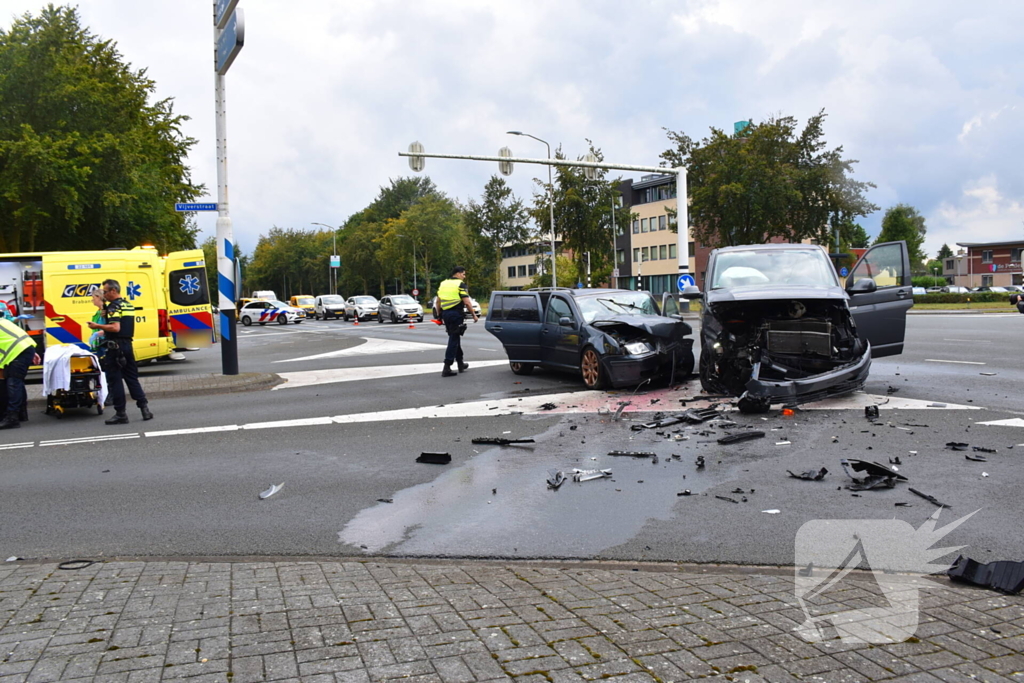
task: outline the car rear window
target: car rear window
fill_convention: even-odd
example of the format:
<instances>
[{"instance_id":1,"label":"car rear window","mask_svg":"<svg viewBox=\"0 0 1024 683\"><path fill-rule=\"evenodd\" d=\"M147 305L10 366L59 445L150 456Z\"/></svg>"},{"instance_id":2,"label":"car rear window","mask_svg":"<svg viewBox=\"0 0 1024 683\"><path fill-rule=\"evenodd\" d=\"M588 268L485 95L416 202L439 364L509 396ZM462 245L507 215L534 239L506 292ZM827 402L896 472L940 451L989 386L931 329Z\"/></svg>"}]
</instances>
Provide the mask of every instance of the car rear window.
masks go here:
<instances>
[{"instance_id":1,"label":"car rear window","mask_svg":"<svg viewBox=\"0 0 1024 683\"><path fill-rule=\"evenodd\" d=\"M489 316L497 319L511 321L525 321L540 322L537 297L532 294L517 295L513 294L495 295L494 310L490 311Z\"/></svg>"}]
</instances>

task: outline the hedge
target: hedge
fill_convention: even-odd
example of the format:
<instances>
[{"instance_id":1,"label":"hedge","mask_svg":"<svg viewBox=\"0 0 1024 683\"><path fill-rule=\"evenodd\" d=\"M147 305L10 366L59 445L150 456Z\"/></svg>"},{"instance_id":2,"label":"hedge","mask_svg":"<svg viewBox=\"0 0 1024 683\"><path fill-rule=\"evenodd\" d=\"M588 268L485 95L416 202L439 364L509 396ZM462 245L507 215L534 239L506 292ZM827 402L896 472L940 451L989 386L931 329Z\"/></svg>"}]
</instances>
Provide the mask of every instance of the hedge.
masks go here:
<instances>
[{"instance_id":1,"label":"hedge","mask_svg":"<svg viewBox=\"0 0 1024 683\"><path fill-rule=\"evenodd\" d=\"M965 303L972 302L976 303L989 302L1004 302L1010 307L1009 298L1011 293L989 292L973 292L968 294L958 293L930 293L923 295L916 295L913 297L915 302L924 303Z\"/></svg>"}]
</instances>

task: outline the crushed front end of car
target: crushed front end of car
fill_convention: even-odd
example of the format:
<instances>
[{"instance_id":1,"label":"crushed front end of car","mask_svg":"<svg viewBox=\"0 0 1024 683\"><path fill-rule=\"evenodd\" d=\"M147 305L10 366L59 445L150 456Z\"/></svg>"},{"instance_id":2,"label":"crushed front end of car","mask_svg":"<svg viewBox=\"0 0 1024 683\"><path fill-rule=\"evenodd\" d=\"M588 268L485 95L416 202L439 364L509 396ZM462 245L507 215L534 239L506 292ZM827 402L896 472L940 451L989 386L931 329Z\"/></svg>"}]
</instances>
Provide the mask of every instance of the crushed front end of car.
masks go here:
<instances>
[{"instance_id":1,"label":"crushed front end of car","mask_svg":"<svg viewBox=\"0 0 1024 683\"><path fill-rule=\"evenodd\" d=\"M592 332L597 338L590 341L601 353L601 362L609 385L613 387L633 386L647 379L685 377L692 373L694 365L692 327L682 320L664 317L621 315L605 320L591 322Z\"/></svg>"},{"instance_id":2,"label":"crushed front end of car","mask_svg":"<svg viewBox=\"0 0 1024 683\"><path fill-rule=\"evenodd\" d=\"M871 362L870 344L859 338L844 292L837 289L819 298L721 298L709 297L703 316L700 374L703 387L708 392L729 394L741 398L741 409L765 409L773 403L793 405L852 392L862 387L869 373Z\"/></svg>"}]
</instances>

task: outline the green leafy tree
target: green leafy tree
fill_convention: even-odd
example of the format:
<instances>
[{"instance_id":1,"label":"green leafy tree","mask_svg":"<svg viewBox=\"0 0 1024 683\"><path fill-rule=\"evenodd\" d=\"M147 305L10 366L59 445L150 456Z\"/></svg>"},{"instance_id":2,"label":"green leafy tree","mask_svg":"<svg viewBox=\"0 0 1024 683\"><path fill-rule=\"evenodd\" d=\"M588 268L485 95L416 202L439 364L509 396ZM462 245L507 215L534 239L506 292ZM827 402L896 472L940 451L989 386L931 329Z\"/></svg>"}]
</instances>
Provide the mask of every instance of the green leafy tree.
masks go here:
<instances>
[{"instance_id":1,"label":"green leafy tree","mask_svg":"<svg viewBox=\"0 0 1024 683\"><path fill-rule=\"evenodd\" d=\"M762 123L752 123L732 136L714 127L708 137L698 142L681 132L666 131L675 146L660 155L672 167L687 166L691 205L689 213L697 238L708 245L760 244L777 237L795 242L811 238L830 245L834 230L876 210L876 206L867 201L865 193L873 184L852 179L854 161L843 158L841 146L829 150L823 138L824 111L809 119L803 130L799 131L794 117L773 117Z\"/></svg>"},{"instance_id":2,"label":"green leafy tree","mask_svg":"<svg viewBox=\"0 0 1024 683\"><path fill-rule=\"evenodd\" d=\"M883 218L881 231L875 243L881 243L901 240L906 241L910 257L912 269L915 273L922 268L925 258L922 248L926 233L925 219L918 212L915 208L904 204L899 204L888 209Z\"/></svg>"},{"instance_id":3,"label":"green leafy tree","mask_svg":"<svg viewBox=\"0 0 1024 683\"><path fill-rule=\"evenodd\" d=\"M937 259L941 260L953 257L953 253L951 249L948 245L944 243L938 252Z\"/></svg>"},{"instance_id":4,"label":"green leafy tree","mask_svg":"<svg viewBox=\"0 0 1024 683\"><path fill-rule=\"evenodd\" d=\"M332 233L328 231L306 231L274 227L258 241L247 275L247 283L250 289L270 289L283 299L300 294L321 293L329 289L329 256L332 248L331 239Z\"/></svg>"},{"instance_id":5,"label":"green leafy tree","mask_svg":"<svg viewBox=\"0 0 1024 683\"><path fill-rule=\"evenodd\" d=\"M493 175L485 186L481 203L470 200L465 216L465 222L468 229L482 238L483 246L487 251L486 272L480 274L481 280L490 279L495 287L500 287L501 278L500 267L502 248L507 245L523 245L530 239L529 222L529 215L521 200L517 198L501 176Z\"/></svg>"},{"instance_id":6,"label":"green leafy tree","mask_svg":"<svg viewBox=\"0 0 1024 683\"><path fill-rule=\"evenodd\" d=\"M219 297L219 285L216 240L216 236L211 236L202 243L201 247L204 253L204 260L208 284L208 290L210 293L212 303L217 304Z\"/></svg>"},{"instance_id":7,"label":"green leafy tree","mask_svg":"<svg viewBox=\"0 0 1024 683\"><path fill-rule=\"evenodd\" d=\"M156 87L143 70L134 71L122 59L112 41L100 39L81 26L76 8L48 5L36 17L28 13L14 20L9 30L0 30L0 251L40 251L133 246L149 241L163 251L194 246L196 227L186 215L174 211L174 202L195 200L204 188L193 184L185 160L195 140L181 134L181 124L188 118L174 113L171 100L150 101Z\"/></svg>"},{"instance_id":8,"label":"green leafy tree","mask_svg":"<svg viewBox=\"0 0 1024 683\"><path fill-rule=\"evenodd\" d=\"M853 248L867 248L870 244L870 237L864 228L858 223L853 223L848 232L847 235L849 246Z\"/></svg>"}]
</instances>

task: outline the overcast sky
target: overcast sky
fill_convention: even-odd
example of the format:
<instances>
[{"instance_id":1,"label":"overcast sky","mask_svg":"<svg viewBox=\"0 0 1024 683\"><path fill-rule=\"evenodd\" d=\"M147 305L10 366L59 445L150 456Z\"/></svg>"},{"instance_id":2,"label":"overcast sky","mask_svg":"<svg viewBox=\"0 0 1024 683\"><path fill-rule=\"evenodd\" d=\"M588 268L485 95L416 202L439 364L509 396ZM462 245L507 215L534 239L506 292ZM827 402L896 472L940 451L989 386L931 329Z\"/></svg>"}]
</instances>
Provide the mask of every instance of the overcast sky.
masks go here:
<instances>
[{"instance_id":1,"label":"overcast sky","mask_svg":"<svg viewBox=\"0 0 1024 683\"><path fill-rule=\"evenodd\" d=\"M388 179L413 174L399 152L418 139L428 152L494 155L505 144L518 156L545 156L543 144L504 134L512 128L532 133L575 157L586 152L587 137L603 150L608 161L655 166L668 143L663 127L703 138L712 126L731 130L734 121L792 114L802 123L821 108L828 114L824 137L858 161L855 177L878 185L869 198L883 209L860 222L877 235L885 208L900 202L916 206L927 219L929 253L944 243L1024 238L1024 127L1020 126L1024 105L1024 3L1017 0L962 2L935 0L836 1L480 0L243 0L247 43L227 76L230 204L236 239L247 253L272 225L309 229L314 221L336 226L369 203ZM156 80L159 97L174 97L177 112L191 116L185 132L199 140L189 160L195 182L206 183L209 201L216 201L212 9L209 0L82 0L77 3L84 24L101 37L116 40L124 59ZM496 166L485 162L427 160L426 172L442 191L462 201L478 197ZM541 166L519 166L508 180L517 194L530 201ZM39 0L0 0L0 22L44 7ZM199 215L204 237L214 233L215 214Z\"/></svg>"}]
</instances>

